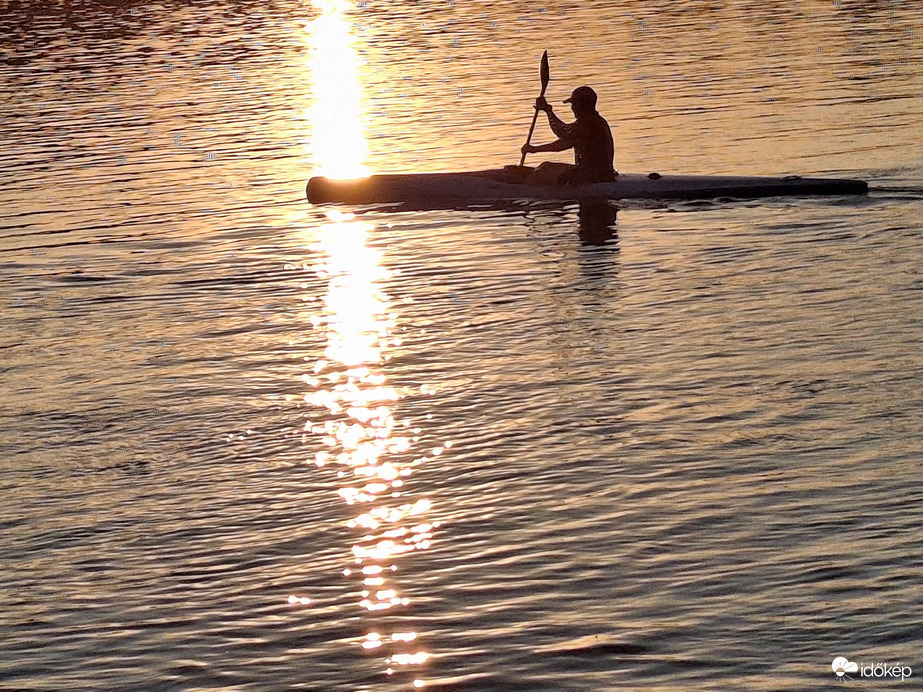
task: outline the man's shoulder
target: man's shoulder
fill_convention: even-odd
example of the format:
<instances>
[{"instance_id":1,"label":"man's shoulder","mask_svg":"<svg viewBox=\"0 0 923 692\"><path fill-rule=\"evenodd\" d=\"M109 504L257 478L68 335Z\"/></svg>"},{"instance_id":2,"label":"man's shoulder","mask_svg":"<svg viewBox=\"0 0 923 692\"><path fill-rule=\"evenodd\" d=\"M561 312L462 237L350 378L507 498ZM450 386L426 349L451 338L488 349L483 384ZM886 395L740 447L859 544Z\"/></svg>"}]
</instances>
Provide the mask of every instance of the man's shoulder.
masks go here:
<instances>
[{"instance_id":1,"label":"man's shoulder","mask_svg":"<svg viewBox=\"0 0 923 692\"><path fill-rule=\"evenodd\" d=\"M588 134L597 134L606 131L610 131L610 126L606 120L597 112L576 120L575 125L582 131Z\"/></svg>"}]
</instances>

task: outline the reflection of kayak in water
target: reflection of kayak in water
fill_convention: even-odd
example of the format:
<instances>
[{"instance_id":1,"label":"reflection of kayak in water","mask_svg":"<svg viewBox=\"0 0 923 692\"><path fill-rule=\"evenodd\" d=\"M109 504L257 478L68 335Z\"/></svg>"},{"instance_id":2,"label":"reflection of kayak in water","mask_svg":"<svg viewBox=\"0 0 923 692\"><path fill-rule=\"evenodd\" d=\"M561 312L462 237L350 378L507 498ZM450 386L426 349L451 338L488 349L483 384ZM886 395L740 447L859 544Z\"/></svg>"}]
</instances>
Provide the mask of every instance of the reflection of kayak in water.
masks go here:
<instances>
[{"instance_id":1,"label":"reflection of kayak in water","mask_svg":"<svg viewBox=\"0 0 923 692\"><path fill-rule=\"evenodd\" d=\"M374 204L382 203L433 204L456 205L470 203L522 200L658 199L705 199L722 197L741 198L810 195L841 195L864 194L869 190L865 181L822 178L743 176L721 176L638 174L619 174L614 181L574 186L528 184L530 169L509 168L456 173L410 174L387 174L352 180L333 180L323 177L311 178L307 186L307 199L313 203Z\"/></svg>"}]
</instances>

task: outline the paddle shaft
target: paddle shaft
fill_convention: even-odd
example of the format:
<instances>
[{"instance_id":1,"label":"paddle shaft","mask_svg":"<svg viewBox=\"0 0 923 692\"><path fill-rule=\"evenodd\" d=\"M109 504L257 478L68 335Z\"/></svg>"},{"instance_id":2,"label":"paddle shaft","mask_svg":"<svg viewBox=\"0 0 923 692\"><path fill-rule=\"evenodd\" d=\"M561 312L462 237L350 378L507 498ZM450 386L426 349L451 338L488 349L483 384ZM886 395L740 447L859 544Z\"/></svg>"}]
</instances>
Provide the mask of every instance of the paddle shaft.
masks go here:
<instances>
[{"instance_id":1,"label":"paddle shaft","mask_svg":"<svg viewBox=\"0 0 923 692\"><path fill-rule=\"evenodd\" d=\"M543 55L541 69L541 87L540 98L544 97L549 80L548 67L547 50ZM535 128L538 116L538 109L535 109L532 121L527 138L526 145L529 145ZM526 156L526 152L522 152L519 168L524 166Z\"/></svg>"},{"instance_id":2,"label":"paddle shaft","mask_svg":"<svg viewBox=\"0 0 923 692\"><path fill-rule=\"evenodd\" d=\"M531 138L535 128L539 111L536 108L533 117L532 122L528 134L526 143L528 146L531 142ZM526 156L526 152L522 152L521 158L519 166L522 167L524 164ZM541 95L544 96L544 88Z\"/></svg>"}]
</instances>

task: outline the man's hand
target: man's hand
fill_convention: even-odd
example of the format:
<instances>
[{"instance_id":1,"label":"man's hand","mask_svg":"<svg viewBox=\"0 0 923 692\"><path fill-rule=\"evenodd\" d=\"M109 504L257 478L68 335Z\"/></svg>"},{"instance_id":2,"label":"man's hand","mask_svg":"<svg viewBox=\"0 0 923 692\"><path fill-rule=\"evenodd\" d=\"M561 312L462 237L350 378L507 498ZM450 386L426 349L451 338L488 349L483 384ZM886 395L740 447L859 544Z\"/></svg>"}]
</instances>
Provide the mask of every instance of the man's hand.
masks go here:
<instances>
[{"instance_id":1,"label":"man's hand","mask_svg":"<svg viewBox=\"0 0 923 692\"><path fill-rule=\"evenodd\" d=\"M538 147L534 145L528 144L524 144L521 149L521 153L525 154L538 153Z\"/></svg>"},{"instance_id":2,"label":"man's hand","mask_svg":"<svg viewBox=\"0 0 923 692\"><path fill-rule=\"evenodd\" d=\"M535 110L540 110L549 113L553 111L552 107L547 101L544 96L541 96L536 99L534 106Z\"/></svg>"}]
</instances>

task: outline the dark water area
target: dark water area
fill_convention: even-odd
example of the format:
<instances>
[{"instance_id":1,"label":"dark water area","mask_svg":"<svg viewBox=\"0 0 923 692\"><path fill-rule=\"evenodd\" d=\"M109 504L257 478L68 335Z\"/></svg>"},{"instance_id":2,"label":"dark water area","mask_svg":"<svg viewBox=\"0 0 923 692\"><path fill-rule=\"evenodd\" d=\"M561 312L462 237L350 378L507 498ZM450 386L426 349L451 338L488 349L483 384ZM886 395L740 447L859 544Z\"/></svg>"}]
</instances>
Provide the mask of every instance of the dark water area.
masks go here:
<instances>
[{"instance_id":1,"label":"dark water area","mask_svg":"<svg viewBox=\"0 0 923 692\"><path fill-rule=\"evenodd\" d=\"M923 667L920 458L923 451L923 279L922 20L915 6L893 2L321 2L62 2L0 4L0 421L0 690L711 690L918 689ZM615 135L617 168L627 172L831 175L869 180L869 196L659 203L625 200L618 210L526 203L500 209L429 210L317 208L304 200L311 172L362 163L377 172L462 171L515 163L532 115L540 54L551 55L550 101L558 105L579 84L593 84ZM904 679L861 672L883 662L914 671ZM844 682L830 664L840 655L860 665Z\"/></svg>"}]
</instances>

